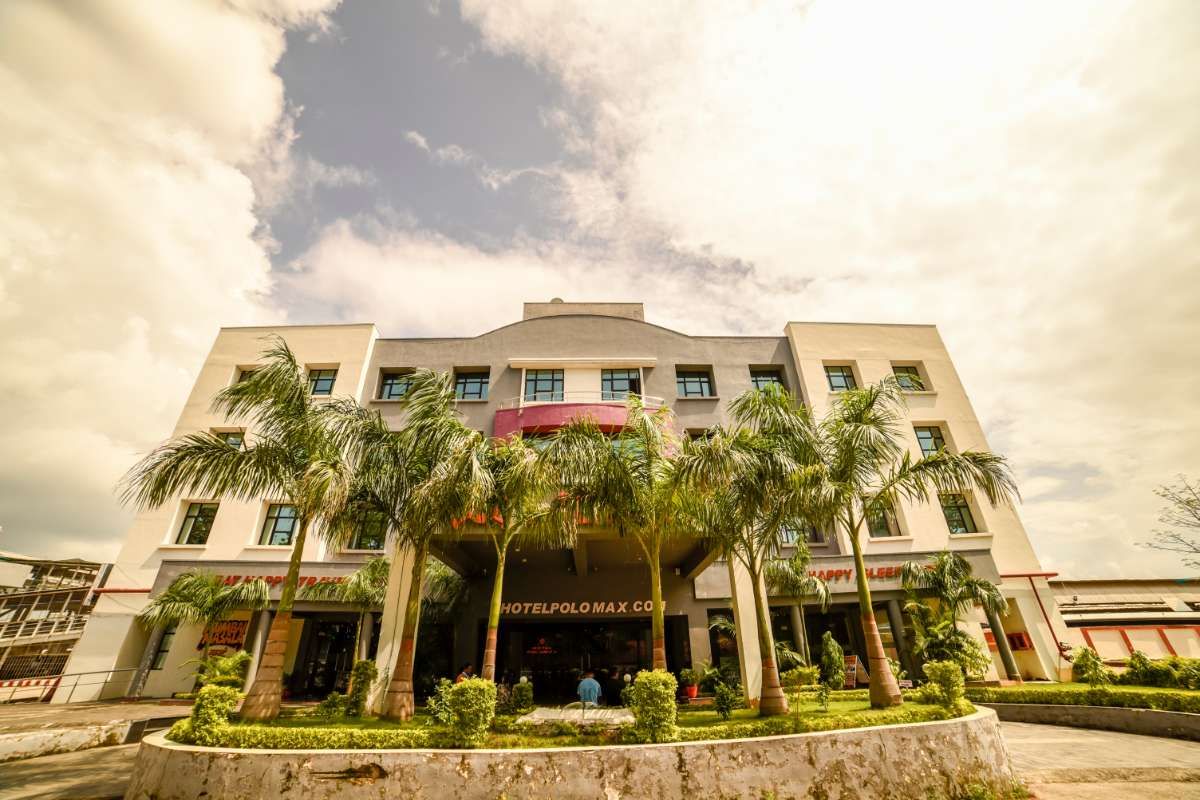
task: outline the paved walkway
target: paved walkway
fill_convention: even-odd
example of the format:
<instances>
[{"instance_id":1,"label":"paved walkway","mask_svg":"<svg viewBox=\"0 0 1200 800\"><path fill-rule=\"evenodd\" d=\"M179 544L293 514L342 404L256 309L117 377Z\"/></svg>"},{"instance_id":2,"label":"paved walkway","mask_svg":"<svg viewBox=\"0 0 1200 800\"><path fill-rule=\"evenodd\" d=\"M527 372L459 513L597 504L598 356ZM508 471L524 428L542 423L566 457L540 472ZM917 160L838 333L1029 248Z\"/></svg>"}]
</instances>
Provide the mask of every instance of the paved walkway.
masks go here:
<instances>
[{"instance_id":1,"label":"paved walkway","mask_svg":"<svg viewBox=\"0 0 1200 800\"><path fill-rule=\"evenodd\" d=\"M99 748L78 752L53 755L4 764L0 764L0 800L116 800L124 796L139 745L132 744Z\"/></svg>"},{"instance_id":2,"label":"paved walkway","mask_svg":"<svg viewBox=\"0 0 1200 800\"><path fill-rule=\"evenodd\" d=\"M24 703L0 704L0 734L26 731L93 726L119 721L137 721L154 718L187 716L190 712L190 704L146 702L102 702L55 705L44 703Z\"/></svg>"}]
</instances>

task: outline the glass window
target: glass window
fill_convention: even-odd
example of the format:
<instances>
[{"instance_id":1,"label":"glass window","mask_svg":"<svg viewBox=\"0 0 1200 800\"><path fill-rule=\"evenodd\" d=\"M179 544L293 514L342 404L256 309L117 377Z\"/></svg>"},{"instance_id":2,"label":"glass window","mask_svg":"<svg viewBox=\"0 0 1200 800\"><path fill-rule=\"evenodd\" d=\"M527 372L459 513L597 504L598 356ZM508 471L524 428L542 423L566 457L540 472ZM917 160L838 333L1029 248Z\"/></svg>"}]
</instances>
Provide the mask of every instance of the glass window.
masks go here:
<instances>
[{"instance_id":1,"label":"glass window","mask_svg":"<svg viewBox=\"0 0 1200 800\"><path fill-rule=\"evenodd\" d=\"M761 390L770 385L776 385L784 387L781 370L777 369L750 369L751 382L754 388Z\"/></svg>"},{"instance_id":2,"label":"glass window","mask_svg":"<svg viewBox=\"0 0 1200 800\"><path fill-rule=\"evenodd\" d=\"M383 373L381 382L378 399L387 400L394 400L403 398L411 388L412 382L412 373Z\"/></svg>"},{"instance_id":3,"label":"glass window","mask_svg":"<svg viewBox=\"0 0 1200 800\"><path fill-rule=\"evenodd\" d=\"M679 398L698 397L713 397L713 393L710 373L706 371L677 371L677 394Z\"/></svg>"},{"instance_id":4,"label":"glass window","mask_svg":"<svg viewBox=\"0 0 1200 800\"><path fill-rule=\"evenodd\" d=\"M488 400L489 372L461 372L455 374L455 394L457 399L466 400Z\"/></svg>"},{"instance_id":5,"label":"glass window","mask_svg":"<svg viewBox=\"0 0 1200 800\"><path fill-rule=\"evenodd\" d=\"M902 390L909 391L919 391L923 389L924 385L916 366L893 366L893 371L898 384Z\"/></svg>"},{"instance_id":6,"label":"glass window","mask_svg":"<svg viewBox=\"0 0 1200 800\"><path fill-rule=\"evenodd\" d=\"M923 456L928 456L934 454L945 447L945 441L939 426L915 426L914 428Z\"/></svg>"},{"instance_id":7,"label":"glass window","mask_svg":"<svg viewBox=\"0 0 1200 800\"><path fill-rule=\"evenodd\" d=\"M882 509L877 508L866 515L869 534L870 538L884 538L900 536L901 534L893 509L889 507Z\"/></svg>"},{"instance_id":8,"label":"glass window","mask_svg":"<svg viewBox=\"0 0 1200 800\"><path fill-rule=\"evenodd\" d=\"M176 544L197 545L206 544L218 509L219 503L194 503L189 503L180 531L176 540Z\"/></svg>"},{"instance_id":9,"label":"glass window","mask_svg":"<svg viewBox=\"0 0 1200 800\"><path fill-rule=\"evenodd\" d=\"M385 515L381 512L373 511L366 514L355 535L350 545L350 549L363 550L384 550L388 525Z\"/></svg>"},{"instance_id":10,"label":"glass window","mask_svg":"<svg viewBox=\"0 0 1200 800\"><path fill-rule=\"evenodd\" d=\"M244 443L244 431L214 431L215 435L219 438L226 444L237 449L241 449Z\"/></svg>"},{"instance_id":11,"label":"glass window","mask_svg":"<svg viewBox=\"0 0 1200 800\"><path fill-rule=\"evenodd\" d=\"M602 400L625 400L629 394L639 395L641 392L640 377L640 369L604 369L602 373Z\"/></svg>"},{"instance_id":12,"label":"glass window","mask_svg":"<svg viewBox=\"0 0 1200 800\"><path fill-rule=\"evenodd\" d=\"M941 494L940 498L942 509L951 534L966 534L979 532L967 500L962 494Z\"/></svg>"},{"instance_id":13,"label":"glass window","mask_svg":"<svg viewBox=\"0 0 1200 800\"><path fill-rule=\"evenodd\" d=\"M524 400L529 401L548 401L561 402L563 398L563 390L564 370L525 370L525 389Z\"/></svg>"},{"instance_id":14,"label":"glass window","mask_svg":"<svg viewBox=\"0 0 1200 800\"><path fill-rule=\"evenodd\" d=\"M309 386L310 394L314 396L327 396L331 395L333 386L337 375L337 369L315 369L309 371Z\"/></svg>"},{"instance_id":15,"label":"glass window","mask_svg":"<svg viewBox=\"0 0 1200 800\"><path fill-rule=\"evenodd\" d=\"M161 670L165 664L166 659L176 633L176 626L170 626L165 631L159 644L154 656L151 667L152 670Z\"/></svg>"},{"instance_id":16,"label":"glass window","mask_svg":"<svg viewBox=\"0 0 1200 800\"><path fill-rule=\"evenodd\" d=\"M284 504L270 504L260 540L260 545L279 545L286 546L291 544L297 523L295 506Z\"/></svg>"},{"instance_id":17,"label":"glass window","mask_svg":"<svg viewBox=\"0 0 1200 800\"><path fill-rule=\"evenodd\" d=\"M250 367L252 368L240 369L237 380L238 383L246 381L254 375L258 371L258 367Z\"/></svg>"},{"instance_id":18,"label":"glass window","mask_svg":"<svg viewBox=\"0 0 1200 800\"><path fill-rule=\"evenodd\" d=\"M831 391L843 391L857 388L857 386L851 366L837 365L835 366L825 366L825 370Z\"/></svg>"}]
</instances>

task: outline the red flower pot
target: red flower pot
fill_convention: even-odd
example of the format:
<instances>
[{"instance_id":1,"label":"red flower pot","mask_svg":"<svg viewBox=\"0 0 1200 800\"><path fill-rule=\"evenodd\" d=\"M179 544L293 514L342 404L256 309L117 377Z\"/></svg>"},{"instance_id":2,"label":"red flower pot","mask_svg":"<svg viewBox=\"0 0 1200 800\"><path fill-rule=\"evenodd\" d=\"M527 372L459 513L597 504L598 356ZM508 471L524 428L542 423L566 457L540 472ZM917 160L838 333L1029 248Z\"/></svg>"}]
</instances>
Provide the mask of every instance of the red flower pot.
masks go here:
<instances>
[{"instance_id":1,"label":"red flower pot","mask_svg":"<svg viewBox=\"0 0 1200 800\"><path fill-rule=\"evenodd\" d=\"M684 687L686 696L690 699L695 699L698 695L698 686L694 685L688 685Z\"/></svg>"}]
</instances>

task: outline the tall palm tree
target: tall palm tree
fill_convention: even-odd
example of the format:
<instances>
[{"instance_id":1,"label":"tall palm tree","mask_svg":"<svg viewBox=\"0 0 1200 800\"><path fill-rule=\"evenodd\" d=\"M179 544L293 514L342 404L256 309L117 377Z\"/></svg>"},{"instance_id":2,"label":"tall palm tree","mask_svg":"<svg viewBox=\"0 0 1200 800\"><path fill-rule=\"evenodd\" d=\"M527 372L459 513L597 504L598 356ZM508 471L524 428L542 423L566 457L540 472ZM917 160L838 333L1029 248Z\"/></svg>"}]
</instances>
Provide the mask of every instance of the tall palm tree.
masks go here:
<instances>
[{"instance_id":1,"label":"tall palm tree","mask_svg":"<svg viewBox=\"0 0 1200 800\"><path fill-rule=\"evenodd\" d=\"M320 582L304 587L300 593L301 598L309 600L337 602L351 606L359 612L353 650L355 660L367 657L366 651L370 643L363 641L365 618L373 609L382 607L386 599L390 564L385 556L371 558L339 582Z\"/></svg>"},{"instance_id":2,"label":"tall palm tree","mask_svg":"<svg viewBox=\"0 0 1200 800\"><path fill-rule=\"evenodd\" d=\"M129 697L139 697L166 629L182 624L195 623L208 628L223 619L236 609L259 610L269 605L269 588L261 578L249 581L227 584L224 578L213 573L202 571L188 571L179 575L137 615L138 622L151 630L151 637L128 692ZM210 642L205 638L201 659L207 659L210 649Z\"/></svg>"},{"instance_id":3,"label":"tall palm tree","mask_svg":"<svg viewBox=\"0 0 1200 800\"><path fill-rule=\"evenodd\" d=\"M604 432L588 417L573 420L558 430L542 454L559 477L558 494L547 511L563 533L573 539L581 521L611 526L634 539L646 560L650 574L652 629L652 668L666 670L665 626L662 593L661 557L664 544L680 533L680 488L674 477L674 459L680 448L671 412L666 406L653 411L646 409L637 395L628 396L626 423L614 437Z\"/></svg>"},{"instance_id":4,"label":"tall palm tree","mask_svg":"<svg viewBox=\"0 0 1200 800\"><path fill-rule=\"evenodd\" d=\"M932 596L957 619L976 605L982 606L985 611L1000 614L1007 613L1007 602L998 588L988 580L974 576L970 563L960 554L950 551L942 551L922 561L906 561L902 566L901 576L903 589L913 594Z\"/></svg>"},{"instance_id":5,"label":"tall palm tree","mask_svg":"<svg viewBox=\"0 0 1200 800\"><path fill-rule=\"evenodd\" d=\"M400 649L384 700L383 715L389 719L408 720L414 714L413 667L417 628L420 617L425 569L430 547L436 539L455 536L473 510L484 507L492 488L481 434L463 425L456 412L452 377L447 374L418 369L404 398L405 419L400 429L394 432L380 415L348 401L330 407L330 424L355 460L354 504L384 515L400 542L414 554L401 633ZM338 538L348 537L355 516L352 512L337 520Z\"/></svg>"},{"instance_id":6,"label":"tall palm tree","mask_svg":"<svg viewBox=\"0 0 1200 800\"><path fill-rule=\"evenodd\" d=\"M790 558L773 560L767 565L767 583L780 594L796 599L799 619L797 636L801 654L804 664L811 665L811 656L805 621L805 606L807 601L811 600L815 602L822 612L828 611L832 601L832 596L826 581L810 573L811 554L807 547L798 542L796 549Z\"/></svg>"},{"instance_id":7,"label":"tall palm tree","mask_svg":"<svg viewBox=\"0 0 1200 800\"><path fill-rule=\"evenodd\" d=\"M264 365L216 395L211 410L231 421L247 421L254 437L246 446L236 447L209 431L187 434L168 441L143 458L122 480L122 500L139 508L155 508L186 494L260 502L265 497L282 499L295 508L296 519L287 573L281 588L281 596L256 675L240 714L254 721L277 717L281 699L284 656L288 643L292 613L305 541L312 523L338 513L348 500L351 472L336 441L323 421L320 403L311 397L305 372L284 340L275 336L263 354Z\"/></svg>"}]
</instances>

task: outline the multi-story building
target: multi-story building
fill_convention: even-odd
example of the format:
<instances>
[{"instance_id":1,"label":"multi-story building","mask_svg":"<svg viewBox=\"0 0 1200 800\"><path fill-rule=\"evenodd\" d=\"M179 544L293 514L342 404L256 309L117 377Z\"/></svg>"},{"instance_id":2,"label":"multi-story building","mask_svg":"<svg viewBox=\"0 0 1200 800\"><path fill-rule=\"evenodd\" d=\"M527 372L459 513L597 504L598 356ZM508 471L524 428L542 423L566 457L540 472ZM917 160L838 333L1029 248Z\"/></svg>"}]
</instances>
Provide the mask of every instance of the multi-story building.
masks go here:
<instances>
[{"instance_id":1,"label":"multi-story building","mask_svg":"<svg viewBox=\"0 0 1200 800\"><path fill-rule=\"evenodd\" d=\"M1140 651L1152 658L1175 656L1200 658L1200 578L1166 579L1083 579L1052 578L1050 585L1067 626L1082 638L1082 642L1096 650L1105 661L1113 665L1122 665L1134 651Z\"/></svg>"},{"instance_id":2,"label":"multi-story building","mask_svg":"<svg viewBox=\"0 0 1200 800\"><path fill-rule=\"evenodd\" d=\"M728 421L728 404L739 392L778 381L819 416L829 410L839 391L894 375L907 387L908 443L914 456L944 446L953 450L987 449L983 432L936 328L922 325L786 323L781 336L694 336L647 323L640 303L565 303L527 303L521 321L472 337L384 339L372 324L222 329L178 421L175 434L209 430L252 441L254 432L209 412L212 395L255 367L267 334L283 336L307 370L313 395L349 396L399 426L409 372L424 367L453 373L460 413L467 424L489 435L542 434L583 414L612 429L623 424L628 392L671 408L682 432L697 432ZM649 574L635 546L615 531L587 530L570 550L518 550L508 558L498 662L499 673L530 675L543 693L559 693L581 668L627 671L649 666ZM973 615L966 626L994 651L993 677L1057 679L1064 665L1059 638L1066 630L1017 512L967 493L924 505L904 503L872 529L864 544L879 625L890 653L909 663L899 575L900 564L949 548L965 555L978 574L997 583L1010 603L1003 620ZM202 567L229 576L263 575L277 581L284 574L292 535L292 509L274 496L252 502L191 495L136 517L116 563L126 584L108 587L71 662L72 671L137 665L148 638L132 618L139 608L181 571ZM751 696L759 690L757 637L741 634L739 648L709 629L712 617L728 613L741 632L755 630L752 588L742 569L719 560L703 540L676 540L663 553L669 667L676 669L700 660L735 659ZM348 663L354 616L328 604L300 603L286 661L292 693L319 693L335 684ZM436 555L466 578L471 591L466 605L437 637L446 664L480 660L494 554L489 542L467 530L459 540L442 543ZM835 603L828 613L806 614L810 642L829 629L850 654L864 655L849 542L845 531L807 532L816 571L829 580ZM181 666L197 652L200 629L171 630L158 648L144 695L163 695L191 688L191 677ZM333 551L314 535L305 542L303 578L342 576L385 545L378 531L366 531L353 549ZM370 647L385 672L392 666L401 610L393 598L374 627ZM269 611L235 620L239 642L256 652L269 622ZM795 636L794 598L770 597L777 636ZM406 553L394 563L392 598L402 595Z\"/></svg>"}]
</instances>

